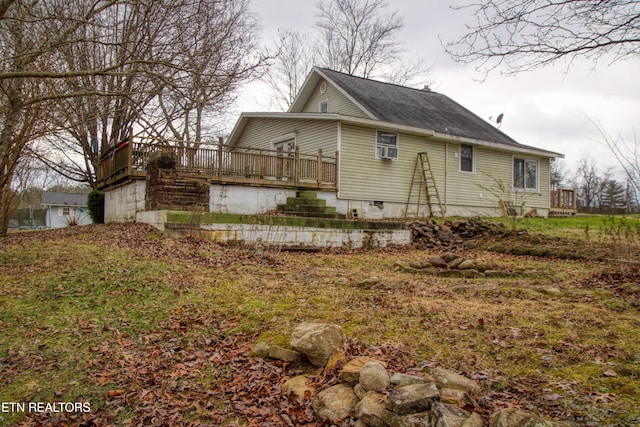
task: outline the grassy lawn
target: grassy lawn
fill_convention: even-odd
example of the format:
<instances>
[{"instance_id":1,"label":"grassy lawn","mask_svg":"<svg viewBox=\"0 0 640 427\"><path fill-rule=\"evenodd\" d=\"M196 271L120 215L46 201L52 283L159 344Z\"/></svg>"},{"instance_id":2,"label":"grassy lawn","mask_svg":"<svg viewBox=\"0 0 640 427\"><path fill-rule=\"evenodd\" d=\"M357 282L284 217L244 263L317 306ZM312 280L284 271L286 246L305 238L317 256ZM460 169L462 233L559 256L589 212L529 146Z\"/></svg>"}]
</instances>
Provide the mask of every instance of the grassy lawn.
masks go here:
<instances>
[{"instance_id":1,"label":"grassy lawn","mask_svg":"<svg viewBox=\"0 0 640 427\"><path fill-rule=\"evenodd\" d=\"M196 239L168 240L142 224L95 226L13 235L0 245L0 402L85 402L91 411L67 413L0 412L0 425L63 425L70 424L125 425L251 425L257 419L287 425L272 413L283 406L303 425L310 408L296 405L279 393L279 382L303 368L251 357L251 346L261 339L285 346L294 327L305 321L338 323L346 330L352 348L388 357L399 369L437 364L479 379L484 393L479 403L482 414L511 405L579 425L630 425L640 423L640 313L640 275L632 255L637 253L634 217L623 226L604 217L578 217L563 219L530 219L517 223L531 230L527 238L508 237L508 247L549 247L544 256L506 254L500 238L478 243L463 255L510 269L527 269L535 273L507 278L450 279L396 271L393 263L425 260L443 253L437 250L398 249L310 254L270 251L258 256L250 249L225 247ZM533 242L531 232L545 235Z\"/></svg>"}]
</instances>

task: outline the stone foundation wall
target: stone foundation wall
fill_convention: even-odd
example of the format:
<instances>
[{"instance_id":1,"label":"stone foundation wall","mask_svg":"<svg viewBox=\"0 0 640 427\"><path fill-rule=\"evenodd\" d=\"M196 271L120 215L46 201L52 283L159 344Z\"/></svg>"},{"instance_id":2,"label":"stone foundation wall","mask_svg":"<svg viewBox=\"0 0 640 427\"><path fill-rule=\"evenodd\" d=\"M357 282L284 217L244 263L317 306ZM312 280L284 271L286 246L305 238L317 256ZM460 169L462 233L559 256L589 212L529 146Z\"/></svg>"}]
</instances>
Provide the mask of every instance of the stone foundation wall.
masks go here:
<instances>
[{"instance_id":1,"label":"stone foundation wall","mask_svg":"<svg viewBox=\"0 0 640 427\"><path fill-rule=\"evenodd\" d=\"M147 168L147 178L145 204L145 211L164 210L181 210L205 212L209 212L209 183L207 178L181 172L175 169L175 161L167 154L154 159L150 159Z\"/></svg>"}]
</instances>

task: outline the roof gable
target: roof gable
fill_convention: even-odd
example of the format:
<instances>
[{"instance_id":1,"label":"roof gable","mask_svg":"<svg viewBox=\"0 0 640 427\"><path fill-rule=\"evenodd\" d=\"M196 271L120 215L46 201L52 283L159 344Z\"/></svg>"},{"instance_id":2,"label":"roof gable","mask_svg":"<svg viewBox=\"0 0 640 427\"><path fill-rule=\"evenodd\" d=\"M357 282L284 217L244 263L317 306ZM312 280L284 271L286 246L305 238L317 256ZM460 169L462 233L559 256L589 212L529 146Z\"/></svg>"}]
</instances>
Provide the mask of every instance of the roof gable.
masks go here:
<instances>
[{"instance_id":1,"label":"roof gable","mask_svg":"<svg viewBox=\"0 0 640 427\"><path fill-rule=\"evenodd\" d=\"M519 143L486 121L443 94L427 90L421 90L349 75L324 68L315 67L307 79L299 95L289 111L294 113L304 104L309 92L321 78L326 79L366 113L369 118L389 123L428 130L444 135L481 141L517 148L533 148Z\"/></svg>"}]
</instances>

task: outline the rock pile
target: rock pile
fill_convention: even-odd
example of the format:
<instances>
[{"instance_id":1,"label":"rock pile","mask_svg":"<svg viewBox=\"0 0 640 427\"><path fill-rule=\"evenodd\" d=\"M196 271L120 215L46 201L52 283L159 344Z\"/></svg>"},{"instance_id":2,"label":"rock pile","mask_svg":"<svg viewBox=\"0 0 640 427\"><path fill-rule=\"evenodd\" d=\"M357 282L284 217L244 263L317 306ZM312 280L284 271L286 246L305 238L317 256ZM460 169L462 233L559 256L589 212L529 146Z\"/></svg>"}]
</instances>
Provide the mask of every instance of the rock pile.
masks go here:
<instances>
[{"instance_id":1,"label":"rock pile","mask_svg":"<svg viewBox=\"0 0 640 427\"><path fill-rule=\"evenodd\" d=\"M291 341L294 350L280 351L278 347L259 342L253 350L261 357L283 356L284 360L299 361L306 358L315 366L324 368L318 375L335 370L339 371L337 382L322 390L316 390L313 385L313 376L300 375L284 380L281 391L294 394L299 400L310 404L318 421L331 425L354 425L358 427L402 427L406 426L469 427L523 427L528 426L553 427L562 425L514 408L505 409L491 415L486 423L480 414L474 410L478 408L476 401L482 390L477 382L444 368L434 367L410 374L398 372L388 372L386 362L365 356L355 356L348 361L343 350L345 336L339 325L305 323L297 327L292 334Z\"/></svg>"},{"instance_id":2,"label":"rock pile","mask_svg":"<svg viewBox=\"0 0 640 427\"><path fill-rule=\"evenodd\" d=\"M491 235L502 235L506 233L506 228L501 224L497 224L485 221L477 217L458 221L447 220L443 224L439 224L432 220L428 221L417 221L413 222L408 225L412 236L412 242L426 248L443 248L464 247L467 240L475 239Z\"/></svg>"},{"instance_id":3,"label":"rock pile","mask_svg":"<svg viewBox=\"0 0 640 427\"><path fill-rule=\"evenodd\" d=\"M491 263L484 263L477 260L465 258L465 257L452 252L445 252L442 256L430 258L425 261L415 261L407 263L400 261L396 261L393 266L394 270L398 271L439 276L440 277L460 277L464 278L485 277L509 277L524 274L534 274L535 272L528 270L523 270L513 271L502 268L495 264Z\"/></svg>"}]
</instances>

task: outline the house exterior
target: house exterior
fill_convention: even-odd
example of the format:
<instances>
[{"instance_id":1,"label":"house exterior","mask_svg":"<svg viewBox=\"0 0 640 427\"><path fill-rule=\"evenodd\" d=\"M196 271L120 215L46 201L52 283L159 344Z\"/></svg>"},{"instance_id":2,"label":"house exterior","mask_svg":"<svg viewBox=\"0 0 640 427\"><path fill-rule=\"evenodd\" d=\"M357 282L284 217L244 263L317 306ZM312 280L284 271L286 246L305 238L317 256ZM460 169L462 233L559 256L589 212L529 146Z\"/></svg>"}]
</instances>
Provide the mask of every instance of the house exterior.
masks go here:
<instances>
[{"instance_id":1,"label":"house exterior","mask_svg":"<svg viewBox=\"0 0 640 427\"><path fill-rule=\"evenodd\" d=\"M396 218L429 215L466 216L477 215L502 216L505 201L523 214L534 209L538 215L548 216L550 207L550 161L564 155L521 144L446 96L429 90L419 90L357 77L317 67L311 72L290 109L280 113L242 113L227 142L228 150L251 149L273 150L283 157L291 157L296 150L309 153L317 152L337 158L337 173L335 198L331 198L338 211L350 217L367 218Z\"/></svg>"},{"instance_id":2,"label":"house exterior","mask_svg":"<svg viewBox=\"0 0 640 427\"><path fill-rule=\"evenodd\" d=\"M46 210L45 216L46 226L50 228L61 228L73 225L87 225L92 223L87 206L87 194L62 193L58 192L43 192L41 206Z\"/></svg>"}]
</instances>

